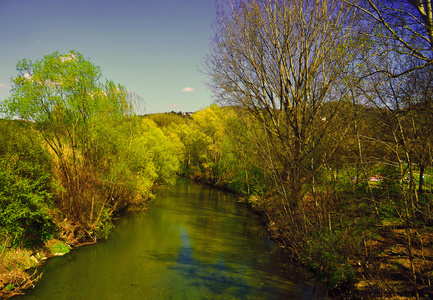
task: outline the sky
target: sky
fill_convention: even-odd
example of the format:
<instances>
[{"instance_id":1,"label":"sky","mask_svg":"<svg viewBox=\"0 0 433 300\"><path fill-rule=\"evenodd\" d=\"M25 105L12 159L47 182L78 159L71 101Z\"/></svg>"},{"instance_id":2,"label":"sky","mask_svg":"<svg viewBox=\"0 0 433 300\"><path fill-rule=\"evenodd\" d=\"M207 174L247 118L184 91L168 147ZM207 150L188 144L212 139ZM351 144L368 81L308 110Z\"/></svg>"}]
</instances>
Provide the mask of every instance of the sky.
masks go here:
<instances>
[{"instance_id":1,"label":"sky","mask_svg":"<svg viewBox=\"0 0 433 300\"><path fill-rule=\"evenodd\" d=\"M213 33L211 27L215 14L214 0L0 0L0 102L10 96L11 78L17 75L16 63L24 58L34 61L42 59L46 55L58 51L64 54L74 49L102 69L102 76L124 86L142 97L145 103L145 112L142 107L140 113L156 113L174 111L197 111L210 105L212 101L210 92L206 86L207 77L202 70L204 59L209 50L210 39Z\"/></svg>"}]
</instances>

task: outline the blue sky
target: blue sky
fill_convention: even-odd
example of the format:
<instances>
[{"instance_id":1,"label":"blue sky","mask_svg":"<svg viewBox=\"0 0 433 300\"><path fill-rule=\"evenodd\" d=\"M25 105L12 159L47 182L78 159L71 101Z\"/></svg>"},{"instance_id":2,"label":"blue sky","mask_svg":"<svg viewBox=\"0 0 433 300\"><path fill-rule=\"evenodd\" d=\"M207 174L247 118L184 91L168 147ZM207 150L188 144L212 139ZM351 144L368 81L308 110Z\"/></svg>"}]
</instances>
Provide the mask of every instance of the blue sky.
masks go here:
<instances>
[{"instance_id":1,"label":"blue sky","mask_svg":"<svg viewBox=\"0 0 433 300\"><path fill-rule=\"evenodd\" d=\"M10 78L16 75L16 63L21 59L26 58L35 61L55 51L64 53L70 50L76 50L102 69L103 77L121 84L144 98L147 113L153 113L171 111L196 111L211 104L211 94L205 85L206 77L199 70L208 51L212 34L211 25L215 15L214 0L51 0L0 0L0 26L1 30L0 63L0 101L9 96Z\"/></svg>"}]
</instances>

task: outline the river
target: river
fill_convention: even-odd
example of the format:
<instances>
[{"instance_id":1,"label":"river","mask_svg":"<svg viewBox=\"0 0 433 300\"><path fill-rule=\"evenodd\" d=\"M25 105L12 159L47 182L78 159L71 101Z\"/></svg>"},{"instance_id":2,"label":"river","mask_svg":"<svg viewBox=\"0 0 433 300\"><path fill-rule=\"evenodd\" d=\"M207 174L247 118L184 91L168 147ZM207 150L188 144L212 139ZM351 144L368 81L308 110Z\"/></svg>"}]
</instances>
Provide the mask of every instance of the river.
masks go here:
<instances>
[{"instance_id":1,"label":"river","mask_svg":"<svg viewBox=\"0 0 433 300\"><path fill-rule=\"evenodd\" d=\"M303 281L302 271L290 265L277 245L268 239L264 233L257 216L252 213L231 194L201 186L183 180L173 190L160 193L145 212L127 214L117 221L114 229L107 240L101 240L97 244L78 248L63 257L55 257L48 260L41 269L44 273L34 289L26 291L26 295L15 298L23 299L189 299L324 299L323 292L314 282Z\"/></svg>"}]
</instances>

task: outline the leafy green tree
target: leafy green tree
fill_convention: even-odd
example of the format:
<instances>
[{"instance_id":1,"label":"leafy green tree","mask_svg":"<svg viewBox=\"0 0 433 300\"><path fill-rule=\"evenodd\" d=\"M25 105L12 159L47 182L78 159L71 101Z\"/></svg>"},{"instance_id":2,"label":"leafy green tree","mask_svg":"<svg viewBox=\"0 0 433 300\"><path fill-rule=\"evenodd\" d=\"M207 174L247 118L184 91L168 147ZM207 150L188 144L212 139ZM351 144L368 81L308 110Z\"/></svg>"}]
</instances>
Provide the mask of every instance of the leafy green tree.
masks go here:
<instances>
[{"instance_id":1,"label":"leafy green tree","mask_svg":"<svg viewBox=\"0 0 433 300\"><path fill-rule=\"evenodd\" d=\"M26 58L17 63L18 76L12 78L13 83L10 97L3 103L3 111L10 117L32 122L41 134L55 157L54 172L67 192L61 192L59 205L61 209L76 218L82 218L94 197L89 191L89 185L98 185L97 180L100 175L101 166L107 166L105 158L101 156L100 148L97 143L103 135L113 136L112 132L116 131L119 123L132 113L128 98L128 94L125 88L110 81L100 83L101 73L100 68L94 65L81 54L75 51L64 54L55 52L34 63Z\"/></svg>"},{"instance_id":2,"label":"leafy green tree","mask_svg":"<svg viewBox=\"0 0 433 300\"><path fill-rule=\"evenodd\" d=\"M269 191L268 187L272 186L272 180L269 180L267 164L267 157L263 157L257 150L259 144L263 142L263 133L257 123L247 115L238 112L234 109L230 108L223 108L227 115L226 136L223 145L223 150L227 168L227 184L230 189L248 195L257 195L262 196L265 192Z\"/></svg>"},{"instance_id":3,"label":"leafy green tree","mask_svg":"<svg viewBox=\"0 0 433 300\"><path fill-rule=\"evenodd\" d=\"M185 146L185 161L186 171L189 176L195 179L212 184L225 184L229 179L230 158L231 152L228 138L226 131L228 125L227 121L230 114L230 110L221 108L216 105L211 106L194 113L191 120L187 123L178 125L174 124L167 129L180 137Z\"/></svg>"},{"instance_id":4,"label":"leafy green tree","mask_svg":"<svg viewBox=\"0 0 433 300\"><path fill-rule=\"evenodd\" d=\"M214 105L203 110L196 112L193 116L193 120L192 127L195 151L199 161L201 170L204 175L204 177L209 179L211 183L215 183L220 179L222 164L221 156L223 155L222 150L222 145L225 133L226 119L223 117L221 109L215 105Z\"/></svg>"}]
</instances>

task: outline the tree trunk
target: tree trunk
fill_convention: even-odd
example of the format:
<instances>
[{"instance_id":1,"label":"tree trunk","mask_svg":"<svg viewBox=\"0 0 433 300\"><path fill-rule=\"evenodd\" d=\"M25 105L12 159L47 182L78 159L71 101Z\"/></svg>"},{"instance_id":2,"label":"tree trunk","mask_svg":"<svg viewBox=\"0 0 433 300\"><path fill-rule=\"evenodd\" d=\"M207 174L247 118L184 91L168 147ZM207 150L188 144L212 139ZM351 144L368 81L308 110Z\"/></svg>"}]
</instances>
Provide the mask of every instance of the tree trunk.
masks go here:
<instances>
[{"instance_id":1,"label":"tree trunk","mask_svg":"<svg viewBox=\"0 0 433 300\"><path fill-rule=\"evenodd\" d=\"M422 164L419 164L420 171L419 178L419 182L418 191L421 195L424 191L423 190L424 177L425 165L421 163Z\"/></svg>"}]
</instances>

